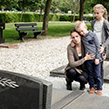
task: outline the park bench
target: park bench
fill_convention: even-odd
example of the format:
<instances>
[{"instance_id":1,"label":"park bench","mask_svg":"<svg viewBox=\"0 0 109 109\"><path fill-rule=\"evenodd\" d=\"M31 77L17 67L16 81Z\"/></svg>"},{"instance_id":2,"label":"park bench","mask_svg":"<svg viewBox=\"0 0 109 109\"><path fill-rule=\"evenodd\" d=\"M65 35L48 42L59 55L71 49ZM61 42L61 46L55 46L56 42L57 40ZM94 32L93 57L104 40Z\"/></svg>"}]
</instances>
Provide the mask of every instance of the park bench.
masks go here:
<instances>
[{"instance_id":1,"label":"park bench","mask_svg":"<svg viewBox=\"0 0 109 109\"><path fill-rule=\"evenodd\" d=\"M89 18L87 17L83 17L83 19L86 24L90 24Z\"/></svg>"},{"instance_id":2,"label":"park bench","mask_svg":"<svg viewBox=\"0 0 109 109\"><path fill-rule=\"evenodd\" d=\"M41 34L41 33L45 31L43 30L38 30L37 31L38 27L36 27L37 23L17 23L14 25L18 28L15 29L17 30L19 34L20 40L24 41L24 38L23 37L28 34L31 33L35 34L34 35L34 38L37 38L37 35Z\"/></svg>"}]
</instances>

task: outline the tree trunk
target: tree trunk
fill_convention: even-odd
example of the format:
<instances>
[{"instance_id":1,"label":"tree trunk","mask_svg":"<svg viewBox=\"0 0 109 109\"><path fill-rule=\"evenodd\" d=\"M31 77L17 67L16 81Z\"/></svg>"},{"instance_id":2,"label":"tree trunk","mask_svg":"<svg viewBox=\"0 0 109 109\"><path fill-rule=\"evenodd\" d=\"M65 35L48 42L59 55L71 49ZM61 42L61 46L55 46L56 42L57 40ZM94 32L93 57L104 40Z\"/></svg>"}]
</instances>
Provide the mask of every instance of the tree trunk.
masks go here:
<instances>
[{"instance_id":1,"label":"tree trunk","mask_svg":"<svg viewBox=\"0 0 109 109\"><path fill-rule=\"evenodd\" d=\"M23 11L22 9L21 15L20 22L22 22L23 15Z\"/></svg>"},{"instance_id":2,"label":"tree trunk","mask_svg":"<svg viewBox=\"0 0 109 109\"><path fill-rule=\"evenodd\" d=\"M43 23L43 27L44 33L43 31L42 35L47 35L48 26L49 16L50 8L52 0L47 0L46 4L44 17Z\"/></svg>"},{"instance_id":3,"label":"tree trunk","mask_svg":"<svg viewBox=\"0 0 109 109\"><path fill-rule=\"evenodd\" d=\"M40 10L40 23L42 20L42 7Z\"/></svg>"},{"instance_id":4,"label":"tree trunk","mask_svg":"<svg viewBox=\"0 0 109 109\"><path fill-rule=\"evenodd\" d=\"M73 22L75 21L75 17L76 13L74 11Z\"/></svg>"},{"instance_id":5,"label":"tree trunk","mask_svg":"<svg viewBox=\"0 0 109 109\"><path fill-rule=\"evenodd\" d=\"M79 18L82 22L83 18L84 6L84 4L85 0L80 0L80 9Z\"/></svg>"},{"instance_id":6,"label":"tree trunk","mask_svg":"<svg viewBox=\"0 0 109 109\"><path fill-rule=\"evenodd\" d=\"M20 22L22 22L23 15L24 9L23 5L22 8L21 15Z\"/></svg>"}]
</instances>

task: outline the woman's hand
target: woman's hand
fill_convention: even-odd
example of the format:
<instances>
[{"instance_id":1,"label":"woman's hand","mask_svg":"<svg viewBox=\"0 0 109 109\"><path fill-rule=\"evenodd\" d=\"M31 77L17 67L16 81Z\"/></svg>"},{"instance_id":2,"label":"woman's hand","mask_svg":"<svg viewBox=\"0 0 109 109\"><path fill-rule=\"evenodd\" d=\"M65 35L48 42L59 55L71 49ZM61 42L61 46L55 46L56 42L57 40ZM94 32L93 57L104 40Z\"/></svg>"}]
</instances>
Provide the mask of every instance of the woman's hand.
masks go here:
<instances>
[{"instance_id":1,"label":"woman's hand","mask_svg":"<svg viewBox=\"0 0 109 109\"><path fill-rule=\"evenodd\" d=\"M103 53L104 49L105 48L101 46L99 52L100 54Z\"/></svg>"},{"instance_id":2,"label":"woman's hand","mask_svg":"<svg viewBox=\"0 0 109 109\"><path fill-rule=\"evenodd\" d=\"M95 59L95 65L98 65L99 63L99 59Z\"/></svg>"},{"instance_id":3,"label":"woman's hand","mask_svg":"<svg viewBox=\"0 0 109 109\"><path fill-rule=\"evenodd\" d=\"M85 60L90 60L94 59L95 55L93 54L89 54L88 51L85 57Z\"/></svg>"},{"instance_id":4,"label":"woman's hand","mask_svg":"<svg viewBox=\"0 0 109 109\"><path fill-rule=\"evenodd\" d=\"M75 45L75 44L72 39L71 43L71 47L74 47Z\"/></svg>"}]
</instances>

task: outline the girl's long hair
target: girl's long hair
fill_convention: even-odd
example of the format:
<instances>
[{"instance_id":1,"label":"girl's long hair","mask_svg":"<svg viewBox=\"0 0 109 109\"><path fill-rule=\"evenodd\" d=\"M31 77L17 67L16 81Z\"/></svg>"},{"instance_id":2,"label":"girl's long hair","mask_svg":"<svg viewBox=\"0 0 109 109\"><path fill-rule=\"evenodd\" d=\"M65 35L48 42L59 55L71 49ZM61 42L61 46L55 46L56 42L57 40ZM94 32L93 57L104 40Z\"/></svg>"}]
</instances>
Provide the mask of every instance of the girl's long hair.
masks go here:
<instances>
[{"instance_id":1,"label":"girl's long hair","mask_svg":"<svg viewBox=\"0 0 109 109\"><path fill-rule=\"evenodd\" d=\"M102 4L98 4L94 6L93 10L97 9L104 13L104 17L107 21L108 19L107 10Z\"/></svg>"}]
</instances>

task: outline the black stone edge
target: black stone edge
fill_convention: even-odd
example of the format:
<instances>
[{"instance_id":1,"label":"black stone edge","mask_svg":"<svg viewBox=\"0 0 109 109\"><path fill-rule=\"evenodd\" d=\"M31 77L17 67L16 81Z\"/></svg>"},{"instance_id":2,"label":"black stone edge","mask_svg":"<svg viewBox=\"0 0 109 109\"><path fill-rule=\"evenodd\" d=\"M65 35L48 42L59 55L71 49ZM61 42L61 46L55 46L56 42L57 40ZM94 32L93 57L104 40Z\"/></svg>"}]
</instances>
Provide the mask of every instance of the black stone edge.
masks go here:
<instances>
[{"instance_id":1,"label":"black stone edge","mask_svg":"<svg viewBox=\"0 0 109 109\"><path fill-rule=\"evenodd\" d=\"M37 77L30 76L28 75L15 72L3 70L0 70L0 72L4 72L3 73L16 76L26 79L36 82L41 82L46 84L47 85L51 84L52 83L45 80L41 79Z\"/></svg>"},{"instance_id":2,"label":"black stone edge","mask_svg":"<svg viewBox=\"0 0 109 109\"><path fill-rule=\"evenodd\" d=\"M76 90L78 91L74 91L68 95L63 98L62 99L51 106L51 109L62 109L63 108L73 101L79 97L84 94L84 91L82 91Z\"/></svg>"},{"instance_id":3,"label":"black stone edge","mask_svg":"<svg viewBox=\"0 0 109 109\"><path fill-rule=\"evenodd\" d=\"M104 79L104 83L109 83L109 79L105 78Z\"/></svg>"},{"instance_id":4,"label":"black stone edge","mask_svg":"<svg viewBox=\"0 0 109 109\"><path fill-rule=\"evenodd\" d=\"M59 77L65 77L64 72L60 71L60 72L58 71L66 67L66 65L64 65L62 66L57 68L51 71L50 72L50 76Z\"/></svg>"},{"instance_id":5,"label":"black stone edge","mask_svg":"<svg viewBox=\"0 0 109 109\"><path fill-rule=\"evenodd\" d=\"M65 75L61 73L57 73L54 72L50 73L50 76L57 77L65 77Z\"/></svg>"}]
</instances>

